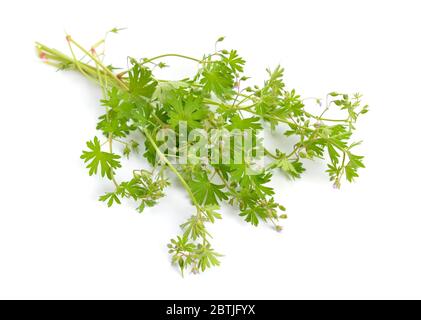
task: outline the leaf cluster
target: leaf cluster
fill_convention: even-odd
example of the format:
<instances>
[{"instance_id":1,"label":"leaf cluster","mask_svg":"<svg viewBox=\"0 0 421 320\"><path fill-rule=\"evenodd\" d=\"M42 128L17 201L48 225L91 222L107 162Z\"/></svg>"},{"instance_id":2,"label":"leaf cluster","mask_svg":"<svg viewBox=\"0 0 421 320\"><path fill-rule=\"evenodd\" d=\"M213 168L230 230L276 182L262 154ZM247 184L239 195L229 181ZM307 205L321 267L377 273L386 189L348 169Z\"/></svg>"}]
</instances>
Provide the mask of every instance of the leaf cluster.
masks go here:
<instances>
[{"instance_id":1,"label":"leaf cluster","mask_svg":"<svg viewBox=\"0 0 421 320\"><path fill-rule=\"evenodd\" d=\"M48 55L51 63L61 69L78 70L99 84L104 93L101 103L103 114L98 120L97 127L103 138L95 137L87 143L87 149L81 154L91 175L97 174L111 181L112 189L99 198L109 206L120 204L124 198L138 202L138 211L143 212L146 207L154 206L163 196L171 174L184 187L194 208L191 217L181 226L182 234L171 240L168 246L173 261L183 273L188 269L195 273L219 265L220 254L213 249L210 242L211 236L206 226L221 219L220 208L224 203L237 208L241 218L255 227L264 222L273 224L275 230L282 231L281 221L287 217L284 206L279 203L279 197L271 184L273 174L282 173L288 178L297 179L304 174L306 160L322 159L327 162L326 172L336 188L344 178L352 183L359 175L359 169L364 168L363 157L354 152L360 142L352 140L358 117L368 112L368 106L362 104L362 96L333 92L329 93L325 101L316 100L322 107L316 116L308 111L305 101L296 90L288 88L284 80L284 69L279 66L267 70L267 79L260 85L250 85L249 77L245 73L245 61L236 50L217 50L205 55L200 59L177 54L168 54L140 59L129 58L129 68L117 74L113 72L115 68L106 67L91 49L82 51L89 60L70 58L47 47L38 44L38 50ZM215 147L215 141L208 140L209 152L202 161L189 161L185 163L175 163L171 157L181 157L186 146L181 144L178 138L173 155L163 153L160 149L162 142L155 137L163 129L171 129L178 133L182 122L187 125L187 135L196 128L208 132L215 129L235 130L251 132L253 144L252 153L262 149L265 166L256 172L249 154L233 142L235 152L240 148L242 163L211 163L211 152ZM197 72L188 78L172 81L155 78L153 70L169 66L161 60L168 56L179 57L198 64ZM274 131L282 131L286 139L294 139L295 143L292 149L280 142L274 151L266 149L264 142L258 135L258 131L267 128ZM134 168L132 179L119 183L117 174L122 165L123 157L146 158L149 168ZM341 116L335 119L330 116L332 110L341 112ZM75 41L69 38L69 44L81 48ZM217 47L223 41L222 37L217 40ZM229 158L234 160L234 152L230 152ZM140 155L141 145L145 152Z\"/></svg>"}]
</instances>

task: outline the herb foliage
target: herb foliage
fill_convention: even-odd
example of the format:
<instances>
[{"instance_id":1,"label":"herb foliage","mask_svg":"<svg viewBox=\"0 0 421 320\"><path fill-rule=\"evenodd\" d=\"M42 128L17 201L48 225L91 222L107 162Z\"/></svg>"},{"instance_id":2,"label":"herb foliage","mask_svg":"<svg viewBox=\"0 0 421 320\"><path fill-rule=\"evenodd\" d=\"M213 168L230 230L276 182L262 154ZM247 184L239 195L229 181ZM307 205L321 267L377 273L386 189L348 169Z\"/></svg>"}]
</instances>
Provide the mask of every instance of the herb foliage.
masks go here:
<instances>
[{"instance_id":1,"label":"herb foliage","mask_svg":"<svg viewBox=\"0 0 421 320\"><path fill-rule=\"evenodd\" d=\"M111 181L113 187L98 199L108 206L120 205L125 198L137 201L139 213L155 205L164 195L169 184L168 173L172 172L186 190L194 208L191 216L181 227L182 233L170 241L168 248L174 262L183 273L187 270L197 273L220 264L220 256L210 244L211 236L205 227L221 219L220 204L225 202L238 208L239 214L244 220L254 226L264 223L271 223L277 231L283 230L279 222L286 217L285 208L277 202L275 191L269 186L273 173L281 171L291 178L300 178L305 170L303 159L325 159L327 163L327 172L335 187L339 188L343 179L353 182L358 176L359 169L364 168L363 157L353 152L360 142L353 142L352 137L357 119L368 111L368 106L363 104L361 94L350 95L336 92L329 93L321 112L315 115L307 111L303 98L293 89L288 89L284 81L284 70L279 66L267 71L267 80L260 86L244 86L250 79L243 74L245 61L236 50L217 49L201 58L196 58L178 54L165 54L150 58L137 59L129 58L130 67L123 71L103 63L104 53L99 50L105 42L105 38L88 50L84 48L71 37L66 37L71 52L70 56L41 44L36 44L39 55L44 62L61 70L76 70L100 85L104 96L100 103L105 113L98 119L97 128L102 137L92 137L81 157L84 161L90 175L97 175ZM249 129L260 130L265 123L273 130L288 129L283 133L288 137L294 137L298 140L291 151L281 145L274 151L264 149L265 158L270 161L261 173L252 175L247 174L250 164L213 164L192 161L183 165L176 165L160 150L156 135L160 129L169 129L177 130L181 121L187 124L187 130L200 129L208 131L212 129L242 130ZM197 73L190 78L177 81L167 81L154 77L153 69L169 67L163 60L167 57L176 57L196 63L199 67ZM123 157L142 157L149 162L152 169L136 168L130 181L119 181L117 175ZM343 118L329 118L328 114L333 108L343 111ZM119 155L113 147L116 143L123 146L123 152ZM133 140L132 133L142 134L143 140ZM139 155L139 148L142 143L145 149L144 155ZM76 58L76 51L81 52L84 58ZM121 29L114 28L108 33L118 33ZM217 42L216 49L223 40L222 36ZM181 151L182 146L178 145L177 156Z\"/></svg>"}]
</instances>

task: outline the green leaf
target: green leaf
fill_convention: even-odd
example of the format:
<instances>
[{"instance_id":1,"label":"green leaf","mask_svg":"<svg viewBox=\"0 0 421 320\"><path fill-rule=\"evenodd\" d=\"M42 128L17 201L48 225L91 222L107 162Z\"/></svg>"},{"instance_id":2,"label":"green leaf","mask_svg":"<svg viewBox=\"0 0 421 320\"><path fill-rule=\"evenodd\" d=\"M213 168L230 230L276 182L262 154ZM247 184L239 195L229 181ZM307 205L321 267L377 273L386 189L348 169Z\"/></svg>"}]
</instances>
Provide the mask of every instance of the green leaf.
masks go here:
<instances>
[{"instance_id":1,"label":"green leaf","mask_svg":"<svg viewBox=\"0 0 421 320\"><path fill-rule=\"evenodd\" d=\"M108 207L111 207L114 203L121 204L121 202L118 196L115 192L109 192L104 195L100 196L99 200L103 202L107 202Z\"/></svg>"},{"instance_id":2,"label":"green leaf","mask_svg":"<svg viewBox=\"0 0 421 320\"><path fill-rule=\"evenodd\" d=\"M338 164L339 154L331 144L328 144L327 146L329 155L331 160L334 165Z\"/></svg>"},{"instance_id":3,"label":"green leaf","mask_svg":"<svg viewBox=\"0 0 421 320\"><path fill-rule=\"evenodd\" d=\"M185 223L181 225L181 227L184 231L184 236L189 237L190 237L194 240L196 240L199 238L204 238L208 234L206 230L202 219L198 218L200 217L196 215L194 215Z\"/></svg>"},{"instance_id":4,"label":"green leaf","mask_svg":"<svg viewBox=\"0 0 421 320\"><path fill-rule=\"evenodd\" d=\"M132 131L136 129L130 122L130 117L131 119L133 109L137 106L133 103L130 99L129 95L115 88L108 91L108 97L102 100L101 101L102 105L109 109L108 110L107 113L101 116L97 125L97 130L101 130L106 138L110 135L117 137L125 137Z\"/></svg>"},{"instance_id":5,"label":"green leaf","mask_svg":"<svg viewBox=\"0 0 421 320\"><path fill-rule=\"evenodd\" d=\"M234 86L234 77L230 68L228 65L220 61L215 62L211 63L203 70L202 74L202 78L200 82L203 86L204 93L213 93L222 100L226 100L230 99L234 92L233 88Z\"/></svg>"},{"instance_id":6,"label":"green leaf","mask_svg":"<svg viewBox=\"0 0 421 320\"><path fill-rule=\"evenodd\" d=\"M231 118L231 124L226 127L230 130L238 129L241 130L252 129L257 130L261 130L262 128L259 117L244 118L240 118L240 116L236 114Z\"/></svg>"},{"instance_id":7,"label":"green leaf","mask_svg":"<svg viewBox=\"0 0 421 320\"><path fill-rule=\"evenodd\" d=\"M205 174L202 174L198 176L197 175L196 180L191 181L190 184L192 191L197 200L202 204L207 205L217 205L220 200L226 200L228 199L227 195L223 191L225 185L220 185L210 182L208 178Z\"/></svg>"},{"instance_id":8,"label":"green leaf","mask_svg":"<svg viewBox=\"0 0 421 320\"><path fill-rule=\"evenodd\" d=\"M129 90L132 94L149 98L151 98L153 95L157 86L157 82L152 76L152 72L147 68L137 63L135 63L129 73Z\"/></svg>"},{"instance_id":9,"label":"green leaf","mask_svg":"<svg viewBox=\"0 0 421 320\"><path fill-rule=\"evenodd\" d=\"M264 221L266 221L267 217L267 215L264 209L263 208L255 207L242 211L239 215L245 217L245 221L250 223L255 226L258 226L259 222L260 218L261 219Z\"/></svg>"},{"instance_id":10,"label":"green leaf","mask_svg":"<svg viewBox=\"0 0 421 320\"><path fill-rule=\"evenodd\" d=\"M114 34L120 33L118 32L128 29L126 28L116 28L116 27L108 31L111 33L116 33Z\"/></svg>"},{"instance_id":11,"label":"green leaf","mask_svg":"<svg viewBox=\"0 0 421 320\"><path fill-rule=\"evenodd\" d=\"M285 153L281 159L277 161L276 166L278 167L286 174L290 177L296 179L296 178L300 178L301 174L306 170L303 166L302 162L298 161L299 160L291 161L288 158L287 159Z\"/></svg>"},{"instance_id":12,"label":"green leaf","mask_svg":"<svg viewBox=\"0 0 421 320\"><path fill-rule=\"evenodd\" d=\"M231 50L228 56L224 57L225 62L230 66L232 71L235 73L243 72L244 70L244 68L245 60L240 57L239 56L236 50Z\"/></svg>"},{"instance_id":13,"label":"green leaf","mask_svg":"<svg viewBox=\"0 0 421 320\"><path fill-rule=\"evenodd\" d=\"M203 272L208 268L212 266L219 266L220 262L218 258L222 256L213 250L210 246L211 245L198 245L197 253L198 257L198 268Z\"/></svg>"},{"instance_id":14,"label":"green leaf","mask_svg":"<svg viewBox=\"0 0 421 320\"><path fill-rule=\"evenodd\" d=\"M209 222L214 223L216 219L222 219L222 216L216 211L220 209L218 205L207 205L204 207L204 211Z\"/></svg>"},{"instance_id":15,"label":"green leaf","mask_svg":"<svg viewBox=\"0 0 421 320\"><path fill-rule=\"evenodd\" d=\"M303 163L297 160L296 160L292 162L291 162L294 167L294 171L292 171L289 173L291 177L296 179L300 178L302 173L304 173L306 169L304 168Z\"/></svg>"},{"instance_id":16,"label":"green leaf","mask_svg":"<svg viewBox=\"0 0 421 320\"><path fill-rule=\"evenodd\" d=\"M359 176L357 172L357 170L350 162L347 166L346 164L345 170L346 174L346 178L349 182L353 182L355 178Z\"/></svg>"},{"instance_id":17,"label":"green leaf","mask_svg":"<svg viewBox=\"0 0 421 320\"><path fill-rule=\"evenodd\" d=\"M202 98L189 95L184 99L179 96L174 96L168 99L169 111L168 113L169 117L169 122L173 128L178 128L180 122L187 122L187 126L190 128L201 128L203 120L207 118L208 112L207 107L203 104L203 100Z\"/></svg>"},{"instance_id":18,"label":"green leaf","mask_svg":"<svg viewBox=\"0 0 421 320\"><path fill-rule=\"evenodd\" d=\"M110 153L101 151L101 146L98 138L96 136L93 141L87 142L87 146L91 151L83 151L81 157L87 165L87 167L89 170L89 175L97 174L99 169L102 177L108 176L106 177L111 180L114 173L114 169L120 168L122 166L118 160L120 156Z\"/></svg>"},{"instance_id":19,"label":"green leaf","mask_svg":"<svg viewBox=\"0 0 421 320\"><path fill-rule=\"evenodd\" d=\"M353 182L355 178L359 177L358 173L357 172L359 168L365 168L365 167L362 161L364 157L355 155L350 153L348 153L349 161L345 168L346 178L349 182Z\"/></svg>"},{"instance_id":20,"label":"green leaf","mask_svg":"<svg viewBox=\"0 0 421 320\"><path fill-rule=\"evenodd\" d=\"M281 168L284 172L289 173L296 173L294 165L286 158L281 158L283 159L279 160L278 164L277 164L279 168Z\"/></svg>"}]
</instances>

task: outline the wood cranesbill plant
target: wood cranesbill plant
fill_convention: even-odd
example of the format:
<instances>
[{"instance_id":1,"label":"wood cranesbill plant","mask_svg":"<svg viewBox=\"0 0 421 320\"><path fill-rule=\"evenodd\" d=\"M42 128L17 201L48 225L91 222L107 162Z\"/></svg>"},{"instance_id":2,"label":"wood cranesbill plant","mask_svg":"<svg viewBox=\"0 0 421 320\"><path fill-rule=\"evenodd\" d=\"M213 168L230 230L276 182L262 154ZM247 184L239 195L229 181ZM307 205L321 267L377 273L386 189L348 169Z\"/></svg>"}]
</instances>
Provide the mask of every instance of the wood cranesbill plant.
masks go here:
<instances>
[{"instance_id":1,"label":"wood cranesbill plant","mask_svg":"<svg viewBox=\"0 0 421 320\"><path fill-rule=\"evenodd\" d=\"M298 93L287 88L283 79L283 70L280 66L268 71L267 80L260 86L243 85L251 81L243 74L245 61L235 50L217 49L224 38L218 38L215 51L198 58L173 53L140 59L128 58L129 68L123 71L104 63L103 45L106 37L87 50L68 35L69 56L37 42L36 46L39 56L44 62L61 70L75 70L100 86L103 97L100 103L104 111L97 124L100 135L87 142L86 149L81 155L91 175L98 175L111 182L110 191L99 198L109 206L121 203L125 197L138 201L138 212L155 205L164 195L169 184L169 175L173 175L185 189L193 204L192 215L181 227L182 233L167 244L174 264L178 265L181 271L189 270L195 273L220 264L220 256L211 245L206 225L222 218L219 210L221 201L238 208L239 215L254 226L262 222L272 223L277 231L283 230L279 221L286 218L285 208L277 202L275 191L268 185L275 171L280 171L290 178L299 178L305 170L302 159L325 159L327 163L327 172L335 187L339 188L343 178L351 182L358 176L357 169L364 168L363 157L354 153L354 148L361 142L352 142L352 135L359 116L368 112L368 106L361 103L361 95L331 92L324 103L318 100L323 109L317 114L310 113ZM252 151L263 150L264 165L257 173L247 155L249 150L240 150L240 162L231 162L234 152L228 152L228 162L210 161L214 150L220 151L222 144L215 144L210 137L204 153L183 152L195 142L181 143L180 130L181 123L185 127L186 135L198 129L205 133L214 130L242 131L252 132ZM164 61L168 57L177 57L198 65L197 71L192 77L176 81L157 79L153 74L153 69L169 67ZM282 130L284 135L296 139L293 148L280 145L274 150L266 149L257 133L264 128L275 131ZM149 163L148 168L135 168L129 181L120 181L117 175L123 157L142 157ZM164 143L157 135L164 130L174 130L176 138L170 154L161 148ZM339 111L343 114L337 119L329 115ZM181 162L176 159L186 154L187 161ZM115 144L122 145L121 152L116 151ZM112 29L110 33L117 33L120 29ZM142 144L143 154L139 154Z\"/></svg>"}]
</instances>

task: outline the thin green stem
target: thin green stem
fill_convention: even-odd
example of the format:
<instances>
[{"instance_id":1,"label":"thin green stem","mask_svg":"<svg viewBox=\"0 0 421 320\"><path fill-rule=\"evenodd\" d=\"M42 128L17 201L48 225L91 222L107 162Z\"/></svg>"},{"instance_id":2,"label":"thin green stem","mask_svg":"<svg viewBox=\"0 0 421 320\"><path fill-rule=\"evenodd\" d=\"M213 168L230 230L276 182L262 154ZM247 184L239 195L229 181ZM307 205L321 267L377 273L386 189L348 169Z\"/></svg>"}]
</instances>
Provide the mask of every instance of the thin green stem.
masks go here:
<instances>
[{"instance_id":1,"label":"thin green stem","mask_svg":"<svg viewBox=\"0 0 421 320\"><path fill-rule=\"evenodd\" d=\"M248 100L250 100L253 95L254 94L246 95L239 93L238 96L242 96L243 98L237 105L239 106Z\"/></svg>"},{"instance_id":2,"label":"thin green stem","mask_svg":"<svg viewBox=\"0 0 421 320\"><path fill-rule=\"evenodd\" d=\"M264 151L266 154L267 155L274 159L279 159L276 155L269 151L268 149L264 148Z\"/></svg>"},{"instance_id":3,"label":"thin green stem","mask_svg":"<svg viewBox=\"0 0 421 320\"><path fill-rule=\"evenodd\" d=\"M317 116L314 115L306 111L305 114L309 117L322 121L335 122L347 122L350 120L346 119L335 119L325 118Z\"/></svg>"},{"instance_id":4,"label":"thin green stem","mask_svg":"<svg viewBox=\"0 0 421 320\"><path fill-rule=\"evenodd\" d=\"M75 62L75 58L70 57L64 54L57 50L48 47L40 43L36 42L36 49L38 50L39 56L45 57L44 63L57 67L59 69L65 69L76 68L78 71L83 70L82 74L86 73L97 82L99 81L97 77L98 72L96 67L90 65L80 61ZM110 78L109 73L104 73L104 71L100 69L100 74L110 80L115 81L114 77ZM54 63L55 60L58 63Z\"/></svg>"},{"instance_id":5,"label":"thin green stem","mask_svg":"<svg viewBox=\"0 0 421 320\"><path fill-rule=\"evenodd\" d=\"M145 59L145 60L138 64L143 65L149 63L153 62L152 61L160 59L166 57L176 57L185 59L197 62L198 63L203 63L203 60L200 60L196 58L180 54L171 53L169 54L164 54L150 58ZM129 70L126 70L121 72L116 76L119 78L120 78L129 72Z\"/></svg>"},{"instance_id":6,"label":"thin green stem","mask_svg":"<svg viewBox=\"0 0 421 320\"><path fill-rule=\"evenodd\" d=\"M203 61L192 57L180 54L171 53L169 54L164 54L156 56L152 58L149 58L142 62L141 65L148 63L152 61L160 59L166 57L177 57L185 59L194 61L200 63L204 62Z\"/></svg>"},{"instance_id":7,"label":"thin green stem","mask_svg":"<svg viewBox=\"0 0 421 320\"><path fill-rule=\"evenodd\" d=\"M109 75L109 76L115 80L115 82L119 84L123 89L127 90L129 89L126 83L125 83L120 79L108 68L99 60L92 54L75 41L69 36L67 36L67 40L73 44L89 57L99 66L103 69L103 71Z\"/></svg>"},{"instance_id":8,"label":"thin green stem","mask_svg":"<svg viewBox=\"0 0 421 320\"><path fill-rule=\"evenodd\" d=\"M89 79L90 79L90 76L84 72L84 71L81 67L78 59L77 59L74 51L70 41L68 41L68 46L72 55L73 59L73 62L77 68L81 73L84 76ZM101 87L102 89L102 86Z\"/></svg>"},{"instance_id":9,"label":"thin green stem","mask_svg":"<svg viewBox=\"0 0 421 320\"><path fill-rule=\"evenodd\" d=\"M221 173L219 169L215 169L216 174L218 175L221 180L225 185L227 189L231 191L233 193L237 195L238 195L238 192L230 186L226 180Z\"/></svg>"},{"instance_id":10,"label":"thin green stem","mask_svg":"<svg viewBox=\"0 0 421 320\"><path fill-rule=\"evenodd\" d=\"M196 199L190 187L184 179L179 172L172 164L165 155L164 155L156 144L150 133L145 127L142 131L153 147L162 160L163 160L170 169L174 173L185 188L189 195L192 201L196 207L198 211L200 214L202 210L201 206Z\"/></svg>"}]
</instances>

